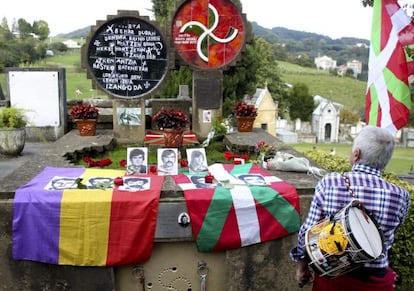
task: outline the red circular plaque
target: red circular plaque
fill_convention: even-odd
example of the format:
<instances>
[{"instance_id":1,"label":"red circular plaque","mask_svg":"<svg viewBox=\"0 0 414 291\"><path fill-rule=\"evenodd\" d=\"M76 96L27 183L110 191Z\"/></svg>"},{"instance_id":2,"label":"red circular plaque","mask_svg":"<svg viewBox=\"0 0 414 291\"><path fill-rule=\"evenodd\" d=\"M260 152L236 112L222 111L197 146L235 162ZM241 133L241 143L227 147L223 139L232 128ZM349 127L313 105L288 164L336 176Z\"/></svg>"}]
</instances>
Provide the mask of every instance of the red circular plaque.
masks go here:
<instances>
[{"instance_id":1,"label":"red circular plaque","mask_svg":"<svg viewBox=\"0 0 414 291\"><path fill-rule=\"evenodd\" d=\"M175 49L181 58L190 65L203 69L216 69L221 68L233 62L241 51L244 44L245 36L245 31L243 18L240 12L234 4L227 0L190 0L183 3L177 11L174 17L172 27L172 35Z\"/></svg>"}]
</instances>

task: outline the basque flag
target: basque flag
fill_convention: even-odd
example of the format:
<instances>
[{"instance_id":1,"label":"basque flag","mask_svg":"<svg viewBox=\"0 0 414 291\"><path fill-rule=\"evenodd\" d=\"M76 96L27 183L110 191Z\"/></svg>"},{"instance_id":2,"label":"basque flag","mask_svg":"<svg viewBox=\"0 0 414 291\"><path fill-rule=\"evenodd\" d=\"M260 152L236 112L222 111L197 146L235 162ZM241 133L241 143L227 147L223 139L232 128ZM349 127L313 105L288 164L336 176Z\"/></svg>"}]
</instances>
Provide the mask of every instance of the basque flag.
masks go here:
<instances>
[{"instance_id":1,"label":"basque flag","mask_svg":"<svg viewBox=\"0 0 414 291\"><path fill-rule=\"evenodd\" d=\"M272 175L255 164L248 163L243 165L222 164L223 168L232 175L245 174L259 174L271 182L266 186L257 186L235 185L231 188L220 187L199 189L189 186L190 180L186 175L182 174L174 177L175 181L184 191L184 195L190 217L193 233L198 250L202 252L220 251L238 248L284 237L292 233L297 232L300 226L299 205L299 198L295 187L284 181Z\"/></svg>"},{"instance_id":2,"label":"basque flag","mask_svg":"<svg viewBox=\"0 0 414 291\"><path fill-rule=\"evenodd\" d=\"M414 71L414 65L412 61L407 58L405 47L414 44L414 26L411 19L398 4L396 0L374 0L373 14L369 63L369 67L366 100L366 110L365 112L367 124L387 129L393 133L408 124L411 105L410 88L408 78Z\"/></svg>"}]
</instances>

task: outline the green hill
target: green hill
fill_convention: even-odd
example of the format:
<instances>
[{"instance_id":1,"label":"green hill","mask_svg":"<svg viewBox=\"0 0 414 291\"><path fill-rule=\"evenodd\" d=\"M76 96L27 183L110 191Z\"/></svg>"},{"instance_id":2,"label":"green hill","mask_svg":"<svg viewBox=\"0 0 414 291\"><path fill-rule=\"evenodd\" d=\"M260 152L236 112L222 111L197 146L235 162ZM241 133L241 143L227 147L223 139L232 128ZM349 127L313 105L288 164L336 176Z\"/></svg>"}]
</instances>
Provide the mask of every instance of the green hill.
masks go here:
<instances>
[{"instance_id":1,"label":"green hill","mask_svg":"<svg viewBox=\"0 0 414 291\"><path fill-rule=\"evenodd\" d=\"M343 104L346 109L360 113L364 111L365 103L366 82L359 81L351 77L346 77L332 76L326 71L303 67L293 64L285 62L278 62L279 69L281 73L282 78L286 83L293 84L300 82L307 85L312 96L319 95L330 100Z\"/></svg>"}]
</instances>

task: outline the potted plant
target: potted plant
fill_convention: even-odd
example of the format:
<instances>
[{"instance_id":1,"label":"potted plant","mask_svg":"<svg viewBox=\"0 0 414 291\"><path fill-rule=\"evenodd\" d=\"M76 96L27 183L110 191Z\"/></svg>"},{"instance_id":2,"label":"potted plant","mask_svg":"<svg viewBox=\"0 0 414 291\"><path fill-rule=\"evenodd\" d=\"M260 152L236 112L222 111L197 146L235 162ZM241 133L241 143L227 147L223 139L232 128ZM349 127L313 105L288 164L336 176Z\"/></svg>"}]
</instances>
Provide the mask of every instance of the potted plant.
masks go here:
<instances>
[{"instance_id":1,"label":"potted plant","mask_svg":"<svg viewBox=\"0 0 414 291\"><path fill-rule=\"evenodd\" d=\"M12 156L16 156L20 154L24 148L26 136L25 126L27 125L27 119L25 113L23 109L12 106L8 107L2 107L0 110L0 153L6 155Z\"/></svg>"},{"instance_id":2,"label":"potted plant","mask_svg":"<svg viewBox=\"0 0 414 291\"><path fill-rule=\"evenodd\" d=\"M240 132L251 132L252 130L254 121L257 115L257 111L254 105L248 104L243 101L238 101L233 107L233 113L237 120L238 130Z\"/></svg>"},{"instance_id":3,"label":"potted plant","mask_svg":"<svg viewBox=\"0 0 414 291\"><path fill-rule=\"evenodd\" d=\"M97 119L99 115L99 109L91 104L80 104L71 106L70 113L74 121L77 125L79 132L80 136L91 136L95 135L96 129L96 125Z\"/></svg>"},{"instance_id":4,"label":"potted plant","mask_svg":"<svg viewBox=\"0 0 414 291\"><path fill-rule=\"evenodd\" d=\"M171 108L172 109L167 109L163 106L160 111L159 111L153 116L153 120L159 129L163 131L164 135L165 147L179 147L182 143L183 134L185 129L189 124L189 117L180 110Z\"/></svg>"}]
</instances>

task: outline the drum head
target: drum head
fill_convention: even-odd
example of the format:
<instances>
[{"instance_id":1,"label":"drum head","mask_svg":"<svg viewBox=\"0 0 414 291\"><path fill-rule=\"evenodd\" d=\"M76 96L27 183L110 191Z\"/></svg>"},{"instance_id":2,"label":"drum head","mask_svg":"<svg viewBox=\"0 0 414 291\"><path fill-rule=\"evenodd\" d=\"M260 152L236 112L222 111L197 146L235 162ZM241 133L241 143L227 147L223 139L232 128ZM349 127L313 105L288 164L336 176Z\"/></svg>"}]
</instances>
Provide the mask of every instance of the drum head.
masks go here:
<instances>
[{"instance_id":1,"label":"drum head","mask_svg":"<svg viewBox=\"0 0 414 291\"><path fill-rule=\"evenodd\" d=\"M349 221L349 225L352 234L357 243L362 250L368 255L374 259L379 257L383 251L383 244L381 235L378 230L377 226L371 218L365 213L360 209L356 207L350 207L348 215Z\"/></svg>"}]
</instances>

